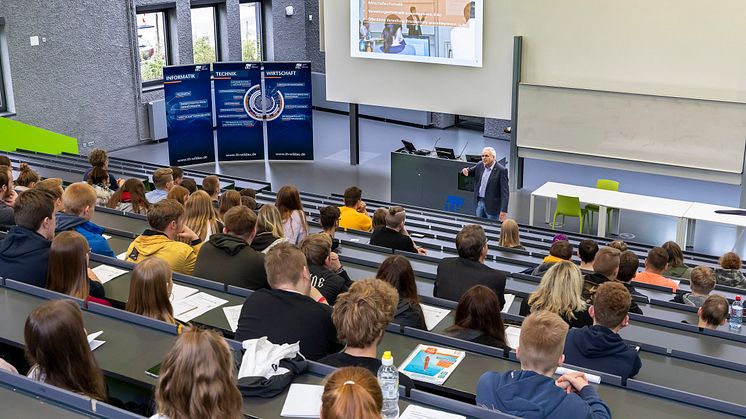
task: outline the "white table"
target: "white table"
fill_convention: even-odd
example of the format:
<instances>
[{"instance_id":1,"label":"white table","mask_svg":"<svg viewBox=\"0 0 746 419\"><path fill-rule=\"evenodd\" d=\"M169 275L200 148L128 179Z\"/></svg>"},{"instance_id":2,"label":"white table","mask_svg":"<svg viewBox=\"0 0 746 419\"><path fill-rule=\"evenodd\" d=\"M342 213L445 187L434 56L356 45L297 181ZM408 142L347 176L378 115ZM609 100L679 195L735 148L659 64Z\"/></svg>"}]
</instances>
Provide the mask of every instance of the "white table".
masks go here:
<instances>
[{"instance_id":1,"label":"white table","mask_svg":"<svg viewBox=\"0 0 746 419\"><path fill-rule=\"evenodd\" d=\"M739 228L739 238L746 224L746 216L737 215L721 214L715 213L716 210L744 210L741 208L736 208L702 203L694 202L684 215L688 221L688 225L685 240L687 245L693 244L696 221L704 221L735 226Z\"/></svg>"},{"instance_id":2,"label":"white table","mask_svg":"<svg viewBox=\"0 0 746 419\"><path fill-rule=\"evenodd\" d=\"M551 201L556 200L557 194L569 196L578 197L581 203L599 205L599 217L597 235L601 237L606 237L607 208L615 208L658 215L673 217L677 219L676 242L681 246L686 246L687 226L687 219L686 214L692 206L692 202L627 193L574 185L551 182L547 182L531 193L530 199L529 222L533 226L534 220L536 197L546 198L546 220L548 224L551 212Z\"/></svg>"}]
</instances>

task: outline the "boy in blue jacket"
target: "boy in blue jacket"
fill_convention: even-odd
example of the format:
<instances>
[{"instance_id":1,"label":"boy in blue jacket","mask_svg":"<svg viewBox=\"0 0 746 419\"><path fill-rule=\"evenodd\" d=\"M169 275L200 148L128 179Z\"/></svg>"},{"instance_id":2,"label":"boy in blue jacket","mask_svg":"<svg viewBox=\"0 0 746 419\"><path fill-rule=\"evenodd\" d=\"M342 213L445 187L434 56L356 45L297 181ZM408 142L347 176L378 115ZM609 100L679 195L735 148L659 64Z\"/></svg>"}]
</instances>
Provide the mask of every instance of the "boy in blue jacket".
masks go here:
<instances>
[{"instance_id":1,"label":"boy in blue jacket","mask_svg":"<svg viewBox=\"0 0 746 419\"><path fill-rule=\"evenodd\" d=\"M593 303L589 308L589 314L594 320L593 326L588 326L578 329L572 329L568 333L564 349L566 363L619 376L625 381L639 372L642 364L636 348L624 342L618 332L629 324L629 317L628 313L631 302L631 295L623 284L616 282L607 282L602 284L597 288Z\"/></svg>"},{"instance_id":2,"label":"boy in blue jacket","mask_svg":"<svg viewBox=\"0 0 746 419\"><path fill-rule=\"evenodd\" d=\"M64 212L57 215L56 233L73 230L76 231L86 238L92 253L99 254L104 256L117 257L103 236L104 229L90 221L94 214L96 205L96 193L94 188L86 182L78 182L68 186L64 192L62 198L65 210Z\"/></svg>"},{"instance_id":3,"label":"boy in blue jacket","mask_svg":"<svg viewBox=\"0 0 746 419\"><path fill-rule=\"evenodd\" d=\"M579 372L566 374L554 380L553 376L556 368L564 362L563 348L569 325L557 315L547 311L539 311L528 316L523 322L517 354L521 364L521 371L495 372L487 372L480 377L476 392L476 401L479 406L530 419L550 418L601 419L611 417L610 410L601 399L594 388L590 386L584 374Z\"/></svg>"}]
</instances>

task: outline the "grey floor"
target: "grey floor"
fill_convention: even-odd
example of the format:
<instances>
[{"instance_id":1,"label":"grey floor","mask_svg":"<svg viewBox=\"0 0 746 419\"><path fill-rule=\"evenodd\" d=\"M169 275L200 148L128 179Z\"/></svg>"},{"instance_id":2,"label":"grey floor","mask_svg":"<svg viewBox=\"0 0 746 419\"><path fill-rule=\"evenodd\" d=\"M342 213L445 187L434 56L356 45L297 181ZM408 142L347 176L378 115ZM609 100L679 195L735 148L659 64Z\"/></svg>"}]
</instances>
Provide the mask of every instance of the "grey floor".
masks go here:
<instances>
[{"instance_id":1,"label":"grey floor","mask_svg":"<svg viewBox=\"0 0 746 419\"><path fill-rule=\"evenodd\" d=\"M350 185L358 185L368 197L385 200L390 200L390 151L401 147L400 139L407 139L420 148L431 148L437 140L439 146L451 147L458 153L465 148L465 154L479 154L484 145L495 147L499 158L509 156L509 146L507 141L482 137L482 132L458 128L444 130L417 128L371 120L361 119L361 163L358 167L349 165L348 117L343 115L314 111L314 151L316 159L312 162L236 162L195 165L196 169L269 181L274 191L286 184L293 184L303 191L321 193L341 192ZM697 201L729 206L738 206L740 190L737 186L681 178L535 160L526 160L524 189L511 195L510 215L522 223L527 223L530 192L548 181L594 186L598 178L614 179L620 182L620 189L626 192ZM675 237L675 221L669 218L631 212L622 212L620 232L635 235L634 241L658 245ZM697 223L694 251L712 254L720 254L733 249L746 257L746 241L735 228L709 223ZM168 144L163 142L146 144L112 152L115 156L168 165ZM539 203L535 221L543 223L545 206ZM563 228L578 231L577 221L569 220Z\"/></svg>"}]
</instances>

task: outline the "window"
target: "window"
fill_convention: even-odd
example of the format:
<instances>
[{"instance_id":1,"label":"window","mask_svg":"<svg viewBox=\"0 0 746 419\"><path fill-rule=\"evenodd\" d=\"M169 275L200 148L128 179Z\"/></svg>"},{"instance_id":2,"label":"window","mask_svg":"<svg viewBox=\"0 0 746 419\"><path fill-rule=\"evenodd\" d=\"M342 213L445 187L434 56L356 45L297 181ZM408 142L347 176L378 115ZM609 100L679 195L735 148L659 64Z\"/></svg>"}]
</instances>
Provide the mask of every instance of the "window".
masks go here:
<instances>
[{"instance_id":1,"label":"window","mask_svg":"<svg viewBox=\"0 0 746 419\"><path fill-rule=\"evenodd\" d=\"M218 48L217 47L218 43L217 16L217 11L215 6L191 8L191 16L193 43L193 56L195 64L206 64L215 62L219 60Z\"/></svg>"},{"instance_id":2,"label":"window","mask_svg":"<svg viewBox=\"0 0 746 419\"><path fill-rule=\"evenodd\" d=\"M262 58L261 50L260 15L260 9L261 3L244 3L240 4L241 43L242 51L242 61L260 61Z\"/></svg>"},{"instance_id":3,"label":"window","mask_svg":"<svg viewBox=\"0 0 746 419\"><path fill-rule=\"evenodd\" d=\"M164 11L137 13L137 32L141 77L143 85L149 85L161 83L163 76L163 67L170 64L168 49L168 39L167 12Z\"/></svg>"}]
</instances>

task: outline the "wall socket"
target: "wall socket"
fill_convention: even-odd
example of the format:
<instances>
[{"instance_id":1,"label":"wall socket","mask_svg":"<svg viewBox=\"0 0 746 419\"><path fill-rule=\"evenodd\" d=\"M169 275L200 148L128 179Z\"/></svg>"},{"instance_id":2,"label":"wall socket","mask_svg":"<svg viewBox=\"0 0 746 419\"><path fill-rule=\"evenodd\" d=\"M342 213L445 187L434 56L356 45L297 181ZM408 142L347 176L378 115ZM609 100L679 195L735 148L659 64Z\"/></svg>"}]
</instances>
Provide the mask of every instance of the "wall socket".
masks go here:
<instances>
[{"instance_id":1,"label":"wall socket","mask_svg":"<svg viewBox=\"0 0 746 419\"><path fill-rule=\"evenodd\" d=\"M85 142L81 143L81 146L84 148L93 147L94 145L94 141L88 141L90 142Z\"/></svg>"}]
</instances>

